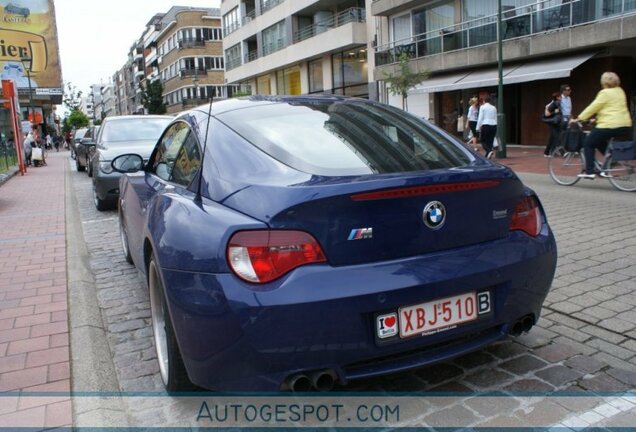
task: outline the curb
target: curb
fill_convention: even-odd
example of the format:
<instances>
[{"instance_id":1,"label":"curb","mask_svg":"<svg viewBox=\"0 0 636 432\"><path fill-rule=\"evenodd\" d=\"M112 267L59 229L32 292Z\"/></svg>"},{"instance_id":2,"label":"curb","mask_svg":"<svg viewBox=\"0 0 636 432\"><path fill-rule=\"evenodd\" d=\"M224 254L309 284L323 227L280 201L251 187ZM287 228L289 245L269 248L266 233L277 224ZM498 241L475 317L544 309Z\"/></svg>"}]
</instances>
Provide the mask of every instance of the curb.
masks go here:
<instances>
[{"instance_id":1,"label":"curb","mask_svg":"<svg viewBox=\"0 0 636 432\"><path fill-rule=\"evenodd\" d=\"M106 335L104 323L98 303L94 277L89 267L89 256L83 233L76 194L73 187L72 172L66 163L65 168L65 207L67 259L67 278L71 364L71 391L75 393L88 392L95 394L102 392L119 392L120 388ZM73 426L96 424L108 424L129 425L125 408L119 398L109 401L103 400L97 405L94 398L75 397L73 401Z\"/></svg>"},{"instance_id":2,"label":"curb","mask_svg":"<svg viewBox=\"0 0 636 432\"><path fill-rule=\"evenodd\" d=\"M19 168L15 166L11 166L13 167L9 167L9 170L3 173L0 173L0 186L1 186L8 181L19 172Z\"/></svg>"}]
</instances>

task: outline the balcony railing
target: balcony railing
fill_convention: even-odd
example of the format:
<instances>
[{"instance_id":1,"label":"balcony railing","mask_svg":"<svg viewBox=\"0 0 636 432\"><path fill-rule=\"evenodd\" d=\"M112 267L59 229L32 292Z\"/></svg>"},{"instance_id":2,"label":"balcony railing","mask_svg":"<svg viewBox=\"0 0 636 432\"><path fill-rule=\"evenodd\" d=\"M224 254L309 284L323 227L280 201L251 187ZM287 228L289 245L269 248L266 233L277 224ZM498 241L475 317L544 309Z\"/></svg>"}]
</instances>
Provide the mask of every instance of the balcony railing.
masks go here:
<instances>
[{"instance_id":1,"label":"balcony railing","mask_svg":"<svg viewBox=\"0 0 636 432\"><path fill-rule=\"evenodd\" d=\"M190 68L183 68L185 69L180 69L179 74L180 77L201 76L207 76L208 72L206 69Z\"/></svg>"},{"instance_id":2,"label":"balcony railing","mask_svg":"<svg viewBox=\"0 0 636 432\"><path fill-rule=\"evenodd\" d=\"M186 39L182 39L178 41L178 45L179 49L191 48L198 47L204 47L205 45L205 41L200 39L188 38Z\"/></svg>"},{"instance_id":3,"label":"balcony railing","mask_svg":"<svg viewBox=\"0 0 636 432\"><path fill-rule=\"evenodd\" d=\"M293 41L296 43L310 38L316 35L337 27L353 22L363 23L366 22L366 12L364 8L350 8L333 16L333 17L327 20L317 22L311 25L305 27L294 33Z\"/></svg>"},{"instance_id":4,"label":"balcony railing","mask_svg":"<svg viewBox=\"0 0 636 432\"><path fill-rule=\"evenodd\" d=\"M240 57L230 58L225 62L226 71L228 71L238 67L242 65L240 55L238 56Z\"/></svg>"},{"instance_id":5,"label":"balcony railing","mask_svg":"<svg viewBox=\"0 0 636 432\"><path fill-rule=\"evenodd\" d=\"M258 58L258 54L257 50L252 50L245 54L244 57L244 64L255 60Z\"/></svg>"},{"instance_id":6,"label":"balcony railing","mask_svg":"<svg viewBox=\"0 0 636 432\"><path fill-rule=\"evenodd\" d=\"M263 14L281 3L285 0L269 0L263 4L261 10L261 14Z\"/></svg>"},{"instance_id":7,"label":"balcony railing","mask_svg":"<svg viewBox=\"0 0 636 432\"><path fill-rule=\"evenodd\" d=\"M264 44L263 47L263 55L265 56L272 53L280 50L286 47L285 39L281 38L272 42Z\"/></svg>"},{"instance_id":8,"label":"balcony railing","mask_svg":"<svg viewBox=\"0 0 636 432\"><path fill-rule=\"evenodd\" d=\"M233 22L227 26L223 27L224 36L232 33L253 20L258 16L268 11L274 7L282 3L285 0L273 0L266 3L262 9L260 14L256 14L256 8L246 13L246 15L241 18L241 22Z\"/></svg>"},{"instance_id":9,"label":"balcony railing","mask_svg":"<svg viewBox=\"0 0 636 432\"><path fill-rule=\"evenodd\" d=\"M601 9L594 8L598 0L576 0L553 6L553 0L547 0L536 4L519 7L505 7L502 16L502 40L519 38L550 31L604 20L623 15L636 13L636 0L622 0L604 1ZM410 58L417 58L490 44L497 41L497 13L489 16L467 21L448 27L420 34L383 45L376 48L375 61L378 66L397 62L403 53Z\"/></svg>"}]
</instances>

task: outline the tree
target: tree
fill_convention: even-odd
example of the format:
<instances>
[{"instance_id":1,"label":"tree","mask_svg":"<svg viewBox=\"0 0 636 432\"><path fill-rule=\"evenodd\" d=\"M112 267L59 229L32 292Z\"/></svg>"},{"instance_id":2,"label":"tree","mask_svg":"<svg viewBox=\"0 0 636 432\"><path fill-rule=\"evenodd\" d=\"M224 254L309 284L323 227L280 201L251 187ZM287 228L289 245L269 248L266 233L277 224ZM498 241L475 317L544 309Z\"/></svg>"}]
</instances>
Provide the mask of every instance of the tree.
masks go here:
<instances>
[{"instance_id":1,"label":"tree","mask_svg":"<svg viewBox=\"0 0 636 432\"><path fill-rule=\"evenodd\" d=\"M402 109L409 111L408 110L407 99L409 90L416 85L427 78L431 74L427 71L417 72L413 72L410 67L409 62L410 59L407 53L402 53L399 57L399 62L398 66L399 72L395 74L390 74L384 73L384 78L392 95L401 95L402 99Z\"/></svg>"},{"instance_id":2,"label":"tree","mask_svg":"<svg viewBox=\"0 0 636 432\"><path fill-rule=\"evenodd\" d=\"M65 82L65 90L63 98L63 103L66 108L71 112L79 109L81 104L82 91L78 91L74 85L70 82Z\"/></svg>"},{"instance_id":3,"label":"tree","mask_svg":"<svg viewBox=\"0 0 636 432\"><path fill-rule=\"evenodd\" d=\"M78 109L76 109L71 111L69 115L64 119L63 124L63 131L69 131L75 129L86 127L89 125L89 120L88 116Z\"/></svg>"},{"instance_id":4,"label":"tree","mask_svg":"<svg viewBox=\"0 0 636 432\"><path fill-rule=\"evenodd\" d=\"M149 114L165 114L167 110L163 100L163 88L162 84L160 80L157 80L150 82L142 92L142 103L145 108Z\"/></svg>"}]
</instances>

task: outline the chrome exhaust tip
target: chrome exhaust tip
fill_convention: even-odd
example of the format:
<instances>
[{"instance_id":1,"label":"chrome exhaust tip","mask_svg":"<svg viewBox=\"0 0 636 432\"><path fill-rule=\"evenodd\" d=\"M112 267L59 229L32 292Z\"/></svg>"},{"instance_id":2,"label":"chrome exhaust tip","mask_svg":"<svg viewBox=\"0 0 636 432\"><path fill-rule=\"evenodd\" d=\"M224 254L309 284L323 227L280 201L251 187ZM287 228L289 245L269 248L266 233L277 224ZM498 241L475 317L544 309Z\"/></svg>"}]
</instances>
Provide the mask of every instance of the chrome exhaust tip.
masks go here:
<instances>
[{"instance_id":1,"label":"chrome exhaust tip","mask_svg":"<svg viewBox=\"0 0 636 432\"><path fill-rule=\"evenodd\" d=\"M530 331L534 324L534 318L533 320L532 316L526 316L522 321L523 330L524 332L528 332Z\"/></svg>"},{"instance_id":2,"label":"chrome exhaust tip","mask_svg":"<svg viewBox=\"0 0 636 432\"><path fill-rule=\"evenodd\" d=\"M294 392L308 392L312 390L312 383L310 379L307 375L303 374L295 374L286 379L282 387L283 390L290 390Z\"/></svg>"},{"instance_id":3,"label":"chrome exhaust tip","mask_svg":"<svg viewBox=\"0 0 636 432\"><path fill-rule=\"evenodd\" d=\"M336 378L334 371L324 370L322 371L318 371L311 373L309 377L312 385L316 390L322 392L326 392L332 390L334 386Z\"/></svg>"}]
</instances>

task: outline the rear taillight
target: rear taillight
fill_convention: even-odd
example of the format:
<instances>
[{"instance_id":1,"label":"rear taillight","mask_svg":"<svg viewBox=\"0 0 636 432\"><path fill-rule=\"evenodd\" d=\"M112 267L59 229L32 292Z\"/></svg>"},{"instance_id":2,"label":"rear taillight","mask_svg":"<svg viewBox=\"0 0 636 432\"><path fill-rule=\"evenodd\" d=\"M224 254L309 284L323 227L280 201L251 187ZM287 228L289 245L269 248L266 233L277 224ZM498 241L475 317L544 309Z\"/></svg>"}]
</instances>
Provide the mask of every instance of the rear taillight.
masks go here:
<instances>
[{"instance_id":1,"label":"rear taillight","mask_svg":"<svg viewBox=\"0 0 636 432\"><path fill-rule=\"evenodd\" d=\"M235 233L229 240L227 250L227 258L231 268L240 278L253 283L265 283L277 279L293 269L306 264L326 262L326 258L318 243L310 234L299 231L289 231L281 230L275 231L259 230L257 231L243 231Z\"/></svg>"},{"instance_id":2,"label":"rear taillight","mask_svg":"<svg viewBox=\"0 0 636 432\"><path fill-rule=\"evenodd\" d=\"M537 198L533 196L523 198L520 202L518 202L512 215L510 230L520 230L534 237L538 236L541 230L542 222L542 217L541 212Z\"/></svg>"}]
</instances>

